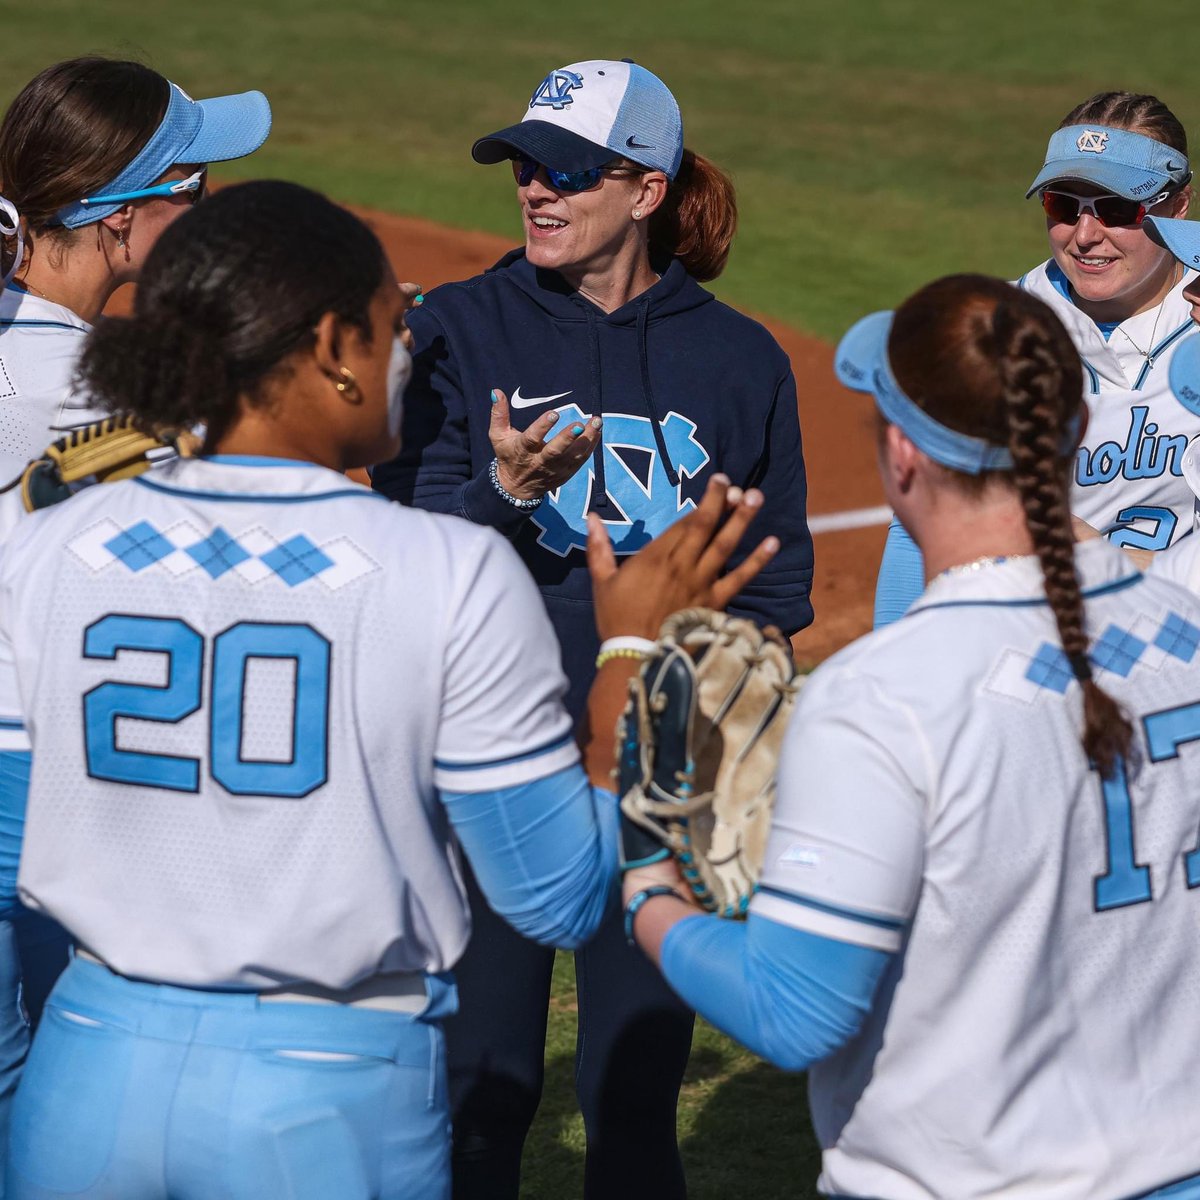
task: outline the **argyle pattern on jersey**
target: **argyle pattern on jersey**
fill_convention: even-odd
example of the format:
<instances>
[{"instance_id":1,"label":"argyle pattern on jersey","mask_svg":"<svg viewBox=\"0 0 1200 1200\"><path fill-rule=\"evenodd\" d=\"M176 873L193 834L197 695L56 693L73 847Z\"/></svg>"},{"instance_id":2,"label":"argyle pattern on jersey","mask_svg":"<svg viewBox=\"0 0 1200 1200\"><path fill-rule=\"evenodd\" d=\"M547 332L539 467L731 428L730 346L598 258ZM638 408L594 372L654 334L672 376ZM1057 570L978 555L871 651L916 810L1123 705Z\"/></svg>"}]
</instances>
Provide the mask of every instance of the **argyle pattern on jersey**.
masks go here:
<instances>
[{"instance_id":1,"label":"argyle pattern on jersey","mask_svg":"<svg viewBox=\"0 0 1200 1200\"><path fill-rule=\"evenodd\" d=\"M274 579L290 589L318 580L329 589L339 588L379 569L378 564L349 538L343 536L319 545L299 530L282 540L258 526L233 533L219 524L205 530L190 521L180 521L162 529L145 519L125 528L108 518L84 530L68 543L68 549L92 569L100 572L118 565L134 574L157 568L177 577L201 569L214 581L229 577L251 585Z\"/></svg>"}]
</instances>

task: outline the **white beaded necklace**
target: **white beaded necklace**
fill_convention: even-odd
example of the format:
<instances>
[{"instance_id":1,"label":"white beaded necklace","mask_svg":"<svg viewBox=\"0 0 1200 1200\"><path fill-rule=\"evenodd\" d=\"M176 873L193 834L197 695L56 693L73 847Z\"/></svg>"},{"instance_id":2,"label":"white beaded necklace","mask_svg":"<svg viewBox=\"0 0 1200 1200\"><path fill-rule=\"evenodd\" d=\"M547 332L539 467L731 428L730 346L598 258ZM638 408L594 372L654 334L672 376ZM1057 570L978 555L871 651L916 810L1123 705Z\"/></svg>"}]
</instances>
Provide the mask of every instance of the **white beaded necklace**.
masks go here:
<instances>
[{"instance_id":1,"label":"white beaded necklace","mask_svg":"<svg viewBox=\"0 0 1200 1200\"><path fill-rule=\"evenodd\" d=\"M1036 555L1002 555L998 556L982 556L968 562L951 566L940 572L937 578L952 577L972 574L985 569L1011 561L1036 558Z\"/></svg>"}]
</instances>

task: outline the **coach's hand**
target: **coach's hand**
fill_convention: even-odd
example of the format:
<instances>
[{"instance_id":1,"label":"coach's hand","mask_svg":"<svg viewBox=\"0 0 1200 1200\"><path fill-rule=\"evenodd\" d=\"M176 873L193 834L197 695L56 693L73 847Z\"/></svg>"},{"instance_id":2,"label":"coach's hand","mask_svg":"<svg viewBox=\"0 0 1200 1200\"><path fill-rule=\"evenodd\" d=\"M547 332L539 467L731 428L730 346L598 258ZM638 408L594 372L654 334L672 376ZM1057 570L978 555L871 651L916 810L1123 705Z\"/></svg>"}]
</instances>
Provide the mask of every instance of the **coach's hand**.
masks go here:
<instances>
[{"instance_id":1,"label":"coach's hand","mask_svg":"<svg viewBox=\"0 0 1200 1200\"><path fill-rule=\"evenodd\" d=\"M494 388L491 395L492 405L489 436L497 462L497 474L502 487L517 499L537 499L569 480L591 455L600 439L601 419L595 416L572 424L548 442L544 440L559 418L557 411L544 413L525 431L511 427L508 398L504 392Z\"/></svg>"},{"instance_id":2,"label":"coach's hand","mask_svg":"<svg viewBox=\"0 0 1200 1200\"><path fill-rule=\"evenodd\" d=\"M596 624L601 640L622 635L657 639L663 620L675 611L696 606L723 609L765 566L779 549L779 539L767 536L741 564L723 576L721 572L764 502L762 492L732 487L726 475L713 475L699 506L619 567L603 521L589 513L588 560L594 591Z\"/></svg>"}]
</instances>

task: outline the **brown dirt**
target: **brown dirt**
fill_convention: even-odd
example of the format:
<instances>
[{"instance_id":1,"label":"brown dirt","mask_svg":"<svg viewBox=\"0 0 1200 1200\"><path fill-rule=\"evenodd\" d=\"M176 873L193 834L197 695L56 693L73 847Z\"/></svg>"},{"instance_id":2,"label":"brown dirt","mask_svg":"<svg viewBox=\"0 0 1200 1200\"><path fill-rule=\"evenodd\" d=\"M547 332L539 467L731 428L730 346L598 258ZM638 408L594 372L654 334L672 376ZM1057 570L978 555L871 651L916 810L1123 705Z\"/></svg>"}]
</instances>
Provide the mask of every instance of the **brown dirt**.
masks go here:
<instances>
[{"instance_id":1,"label":"brown dirt","mask_svg":"<svg viewBox=\"0 0 1200 1200\"><path fill-rule=\"evenodd\" d=\"M832 371L832 350L828 345L778 323L763 321L790 356L796 376L809 491L809 513L818 514L878 505L884 502L874 463L871 402L868 398L848 393L837 384ZM870 628L875 576L885 536L883 527L817 535L813 599L816 622L793 640L798 659L803 665L813 665ZM493 264L513 243L492 235L456 230L413 218L363 210L363 214L383 241L399 278L418 282L425 288L476 274ZM121 288L109 310L123 311L128 305L130 290Z\"/></svg>"}]
</instances>

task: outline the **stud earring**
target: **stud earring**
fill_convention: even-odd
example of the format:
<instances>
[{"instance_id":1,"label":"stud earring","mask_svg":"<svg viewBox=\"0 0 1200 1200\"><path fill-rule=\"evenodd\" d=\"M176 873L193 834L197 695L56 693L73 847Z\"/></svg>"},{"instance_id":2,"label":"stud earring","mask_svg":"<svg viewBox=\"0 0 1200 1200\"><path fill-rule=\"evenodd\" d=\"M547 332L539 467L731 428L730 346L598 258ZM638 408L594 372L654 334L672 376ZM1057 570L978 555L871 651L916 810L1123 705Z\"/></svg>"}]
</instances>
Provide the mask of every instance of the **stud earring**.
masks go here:
<instances>
[{"instance_id":1,"label":"stud earring","mask_svg":"<svg viewBox=\"0 0 1200 1200\"><path fill-rule=\"evenodd\" d=\"M358 398L359 390L355 374L348 368L343 366L338 369L342 379L334 383L337 391L353 402Z\"/></svg>"},{"instance_id":2,"label":"stud earring","mask_svg":"<svg viewBox=\"0 0 1200 1200\"><path fill-rule=\"evenodd\" d=\"M634 219L640 219L642 214L640 209L634 209L632 215Z\"/></svg>"}]
</instances>

